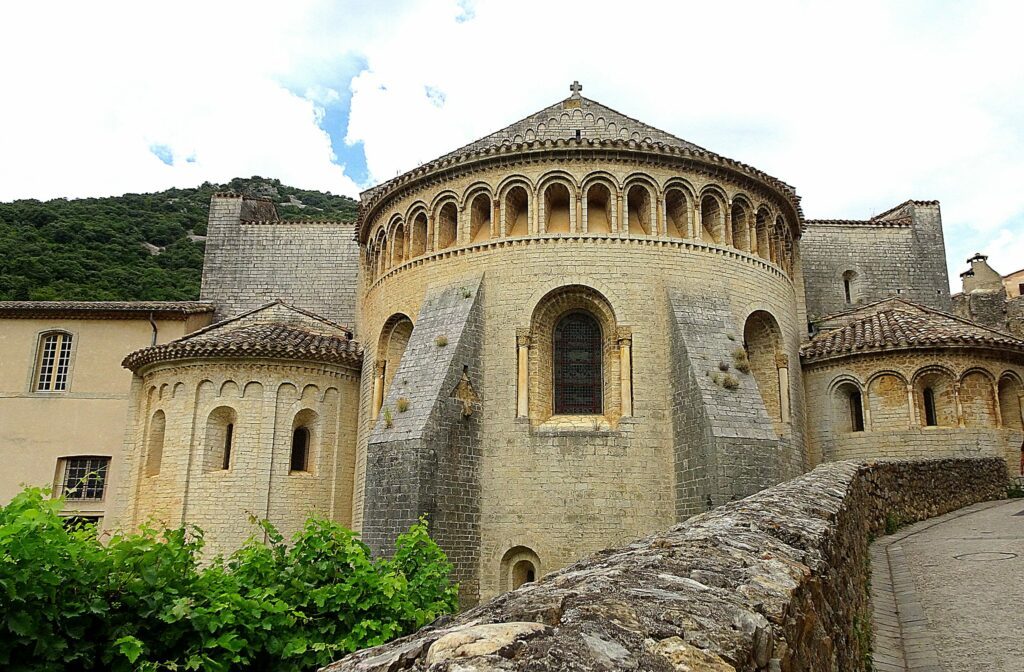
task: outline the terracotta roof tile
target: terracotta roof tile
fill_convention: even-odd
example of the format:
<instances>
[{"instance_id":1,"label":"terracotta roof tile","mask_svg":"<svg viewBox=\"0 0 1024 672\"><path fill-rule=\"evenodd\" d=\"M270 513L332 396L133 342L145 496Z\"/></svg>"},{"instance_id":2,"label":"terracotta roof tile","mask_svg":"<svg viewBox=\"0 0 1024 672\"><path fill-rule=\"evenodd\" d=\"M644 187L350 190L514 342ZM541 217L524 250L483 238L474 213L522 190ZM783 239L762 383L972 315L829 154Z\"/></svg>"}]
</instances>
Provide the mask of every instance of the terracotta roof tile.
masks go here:
<instances>
[{"instance_id":1,"label":"terracotta roof tile","mask_svg":"<svg viewBox=\"0 0 1024 672\"><path fill-rule=\"evenodd\" d=\"M862 352L895 349L958 346L992 347L1024 352L1024 341L958 317L898 299L879 301L866 315L863 307L850 312L850 319L845 324L820 332L801 348L801 355L806 360L845 356Z\"/></svg>"},{"instance_id":2,"label":"terracotta roof tile","mask_svg":"<svg viewBox=\"0 0 1024 672\"><path fill-rule=\"evenodd\" d=\"M121 365L134 371L147 364L163 361L198 358L264 358L285 359L347 364L359 364L362 355L360 346L344 332L324 333L301 325L271 322L241 325L235 328L210 331L194 337L185 337L166 344L143 349L132 353L125 358Z\"/></svg>"},{"instance_id":3,"label":"terracotta roof tile","mask_svg":"<svg viewBox=\"0 0 1024 672\"><path fill-rule=\"evenodd\" d=\"M150 314L166 319L183 319L190 315L210 313L214 312L214 303L204 301L20 301L0 301L0 318L24 319L58 316L73 319L147 319Z\"/></svg>"}]
</instances>

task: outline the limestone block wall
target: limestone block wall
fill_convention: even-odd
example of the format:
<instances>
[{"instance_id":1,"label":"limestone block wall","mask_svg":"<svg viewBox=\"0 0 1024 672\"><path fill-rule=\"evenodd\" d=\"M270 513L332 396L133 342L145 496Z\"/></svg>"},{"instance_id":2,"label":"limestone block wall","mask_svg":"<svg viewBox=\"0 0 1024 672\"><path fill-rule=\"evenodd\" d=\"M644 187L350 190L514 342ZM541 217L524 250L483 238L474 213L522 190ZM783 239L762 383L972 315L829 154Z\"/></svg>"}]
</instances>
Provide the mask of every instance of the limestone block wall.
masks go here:
<instances>
[{"instance_id":1,"label":"limestone block wall","mask_svg":"<svg viewBox=\"0 0 1024 672\"><path fill-rule=\"evenodd\" d=\"M775 403L769 411L760 391L753 371L742 372L734 367L737 361L734 353L743 348L742 325L734 324L727 296L696 295L670 290L672 340L671 359L674 368L672 412L675 456L676 511L679 520L730 500L741 498L782 480L785 473L798 473L803 467L802 451L793 451L790 443L791 423L779 417L769 417L781 412L781 403ZM766 375L777 375L776 357L773 352ZM726 375L738 386L734 390L725 385ZM793 382L800 381L798 371ZM779 390L771 392L777 398Z\"/></svg>"},{"instance_id":2,"label":"limestone block wall","mask_svg":"<svg viewBox=\"0 0 1024 672\"><path fill-rule=\"evenodd\" d=\"M234 195L216 195L211 202L201 292L202 298L216 303L216 320L229 318L277 299L354 328L359 249L353 238L354 224L339 222L317 222L250 221L243 219L243 206L250 201ZM269 203L269 212L256 213L266 217L277 216Z\"/></svg>"},{"instance_id":3,"label":"limestone block wall","mask_svg":"<svg viewBox=\"0 0 1024 672\"><path fill-rule=\"evenodd\" d=\"M125 527L134 527L151 519L165 525L196 524L208 533L208 553L229 553L257 530L248 523L250 515L271 520L287 537L299 529L309 515L319 514L350 525L357 415L356 404L357 372L337 366L266 360L238 361L198 360L155 366L134 379L125 452L127 477L123 481L122 498L126 503ZM306 472L290 471L293 431L298 423L308 428L310 438ZM230 452L224 469L227 424L231 424Z\"/></svg>"},{"instance_id":4,"label":"limestone block wall","mask_svg":"<svg viewBox=\"0 0 1024 672\"><path fill-rule=\"evenodd\" d=\"M1004 495L1007 482L1004 464L998 459L949 459L918 461L833 462L809 473L620 548L601 552L449 620L383 646L361 651L324 668L325 672L472 669L482 672L636 669L645 670L721 670L813 672L828 670L858 672L869 666L869 540L884 532L887 516L909 523Z\"/></svg>"},{"instance_id":5,"label":"limestone block wall","mask_svg":"<svg viewBox=\"0 0 1024 672\"><path fill-rule=\"evenodd\" d=\"M884 217L870 221L808 220L801 241L801 256L808 317L813 319L895 295L940 310L951 311L947 270L939 203L910 201ZM851 303L845 300L844 273L851 273Z\"/></svg>"},{"instance_id":6,"label":"limestone block wall","mask_svg":"<svg viewBox=\"0 0 1024 672\"><path fill-rule=\"evenodd\" d=\"M382 411L367 443L366 501L362 525L362 538L377 554L388 554L397 535L407 530L421 514L428 514L431 535L446 553L454 568L454 579L460 583L460 600L464 605L475 604L479 596L481 410L486 406L476 390L481 381L481 277L431 290L415 319L415 327L383 401Z\"/></svg>"},{"instance_id":7,"label":"limestone block wall","mask_svg":"<svg viewBox=\"0 0 1024 672\"><path fill-rule=\"evenodd\" d=\"M804 365L804 380L808 402L808 448L814 464L830 460L900 457L998 456L1006 460L1008 467L1015 472L1019 467L1024 366L1018 355L966 348L944 348L872 353ZM865 431L852 430L849 391L859 390ZM937 426L927 426L923 396L925 384L933 389Z\"/></svg>"},{"instance_id":8,"label":"limestone block wall","mask_svg":"<svg viewBox=\"0 0 1024 672\"><path fill-rule=\"evenodd\" d=\"M395 315L419 316L427 294L435 288L461 285L483 274L480 296L482 323L480 377L472 381L483 403L480 469L480 594L483 599L502 590L501 563L520 548L536 553L539 573L561 567L589 553L669 525L677 520L671 364L668 287L729 297L730 321L738 330L752 312L763 309L776 317L785 351L794 361L803 330L794 283L778 268L753 255L718 246L677 240L612 238L561 235L499 240L426 255L406 263L367 283L359 321L365 350L361 390L360 443L356 480L356 525L363 526L368 480L367 443L376 422L371 414L376 351L384 325ZM614 313L615 325L632 333L632 414L582 425L519 418L516 387L519 374L517 330L530 330L533 312L551 292L567 286L586 286L604 297ZM805 419L801 385L791 384L792 465L801 465ZM799 467L788 466L780 478L800 473ZM733 425L738 432L744 422L738 417Z\"/></svg>"}]
</instances>

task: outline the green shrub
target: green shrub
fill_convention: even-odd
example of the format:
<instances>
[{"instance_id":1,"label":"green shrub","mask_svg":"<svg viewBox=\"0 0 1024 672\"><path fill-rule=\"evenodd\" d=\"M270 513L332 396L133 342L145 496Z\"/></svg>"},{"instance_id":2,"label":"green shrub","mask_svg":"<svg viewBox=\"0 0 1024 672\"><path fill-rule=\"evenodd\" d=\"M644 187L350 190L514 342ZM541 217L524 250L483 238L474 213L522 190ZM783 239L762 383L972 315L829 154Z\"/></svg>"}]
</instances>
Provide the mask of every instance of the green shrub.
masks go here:
<instances>
[{"instance_id":1,"label":"green shrub","mask_svg":"<svg viewBox=\"0 0 1024 672\"><path fill-rule=\"evenodd\" d=\"M374 560L356 534L326 519L310 519L288 544L268 521L256 521L258 533L232 555L201 564L202 532L193 526L159 531L148 527L135 534L115 534L104 546L90 526L67 530L58 514L63 502L48 499L44 490L28 488L0 511L0 668L14 672L26 670L305 670L315 668L356 649L379 644L411 631L456 608L457 589L448 579L452 567L428 534L425 518L398 538L393 559Z\"/></svg>"}]
</instances>

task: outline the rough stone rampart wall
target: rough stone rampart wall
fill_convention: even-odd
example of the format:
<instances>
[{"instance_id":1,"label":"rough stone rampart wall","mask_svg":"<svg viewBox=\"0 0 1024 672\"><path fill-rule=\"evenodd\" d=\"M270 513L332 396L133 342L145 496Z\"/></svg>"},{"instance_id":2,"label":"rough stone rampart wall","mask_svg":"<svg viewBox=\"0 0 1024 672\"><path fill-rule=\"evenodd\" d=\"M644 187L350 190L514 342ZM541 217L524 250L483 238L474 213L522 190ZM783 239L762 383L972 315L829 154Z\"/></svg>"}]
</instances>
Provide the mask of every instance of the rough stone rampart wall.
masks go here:
<instances>
[{"instance_id":1,"label":"rough stone rampart wall","mask_svg":"<svg viewBox=\"0 0 1024 672\"><path fill-rule=\"evenodd\" d=\"M359 261L359 248L353 237L355 224L338 222L248 222L242 220L243 201L241 197L215 196L211 202L201 293L202 299L216 302L216 320L234 316L277 299L354 328Z\"/></svg>"},{"instance_id":2,"label":"rough stone rampart wall","mask_svg":"<svg viewBox=\"0 0 1024 672\"><path fill-rule=\"evenodd\" d=\"M478 391L481 375L480 356L482 317L479 306L481 278L477 277L456 285L431 290L415 319L414 329L382 405L382 410L369 438L367 452L366 503L361 536L377 554L393 550L393 541L423 514L429 515L431 534L453 562L455 579L460 583L460 600L465 604L476 604L479 596L480 507L481 401Z\"/></svg>"},{"instance_id":3,"label":"rough stone rampart wall","mask_svg":"<svg viewBox=\"0 0 1024 672\"><path fill-rule=\"evenodd\" d=\"M858 303L868 303L891 296L896 296L942 310L951 311L944 243L938 204L908 203L899 219L874 222L825 222L809 220L801 240L801 259L805 288L808 319L813 319L852 308ZM852 304L846 303L843 276L848 270L857 273L852 288Z\"/></svg>"},{"instance_id":4,"label":"rough stone rampart wall","mask_svg":"<svg viewBox=\"0 0 1024 672\"><path fill-rule=\"evenodd\" d=\"M828 463L800 477L719 508L622 548L601 552L481 606L386 645L359 652L326 668L332 672L381 672L401 669L443 672L471 669L481 672L595 670L794 672L859 672L867 667L871 607L867 592L870 538L884 532L887 519L909 523L1004 495L1007 475L1000 459Z\"/></svg>"}]
</instances>

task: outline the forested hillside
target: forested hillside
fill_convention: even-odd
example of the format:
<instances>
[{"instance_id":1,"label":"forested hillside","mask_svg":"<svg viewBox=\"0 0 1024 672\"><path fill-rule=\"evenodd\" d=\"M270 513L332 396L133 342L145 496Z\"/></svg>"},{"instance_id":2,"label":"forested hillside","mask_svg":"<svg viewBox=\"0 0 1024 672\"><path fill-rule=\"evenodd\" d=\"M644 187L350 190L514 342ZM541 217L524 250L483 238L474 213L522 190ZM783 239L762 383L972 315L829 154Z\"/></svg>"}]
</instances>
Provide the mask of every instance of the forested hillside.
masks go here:
<instances>
[{"instance_id":1,"label":"forested hillside","mask_svg":"<svg viewBox=\"0 0 1024 672\"><path fill-rule=\"evenodd\" d=\"M149 194L127 194L117 197L49 201L23 200L0 204L0 300L196 300L199 295L209 203L213 193L226 190L273 198L282 219L354 219L357 205L352 198L285 186L278 179L237 178L226 184L205 183L197 188L175 189Z\"/></svg>"}]
</instances>

